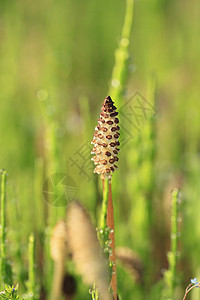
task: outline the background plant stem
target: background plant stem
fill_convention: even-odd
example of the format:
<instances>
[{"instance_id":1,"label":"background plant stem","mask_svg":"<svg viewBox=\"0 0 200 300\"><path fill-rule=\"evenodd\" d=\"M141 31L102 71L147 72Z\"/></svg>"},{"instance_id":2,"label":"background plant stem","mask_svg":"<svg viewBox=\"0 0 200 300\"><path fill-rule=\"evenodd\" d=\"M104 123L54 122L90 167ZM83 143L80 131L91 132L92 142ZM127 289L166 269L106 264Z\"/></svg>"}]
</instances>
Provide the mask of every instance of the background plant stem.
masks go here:
<instances>
[{"instance_id":1,"label":"background plant stem","mask_svg":"<svg viewBox=\"0 0 200 300\"><path fill-rule=\"evenodd\" d=\"M113 70L111 79L111 83L108 94L112 97L116 104L119 109L122 105L122 96L125 89L126 82L128 77L128 69L127 65L129 56L129 42L130 36L133 17L134 0L127 0L126 3L126 7L125 18L119 45L115 53L115 64Z\"/></svg>"},{"instance_id":2,"label":"background plant stem","mask_svg":"<svg viewBox=\"0 0 200 300\"><path fill-rule=\"evenodd\" d=\"M175 284L176 273L177 255L177 249L178 229L178 223L177 219L178 213L178 197L179 189L175 188L172 193L172 198L171 219L171 250L169 251L167 256L169 265L168 270L165 271L164 276L165 289L163 291L162 299L173 299Z\"/></svg>"},{"instance_id":3,"label":"background plant stem","mask_svg":"<svg viewBox=\"0 0 200 300\"><path fill-rule=\"evenodd\" d=\"M32 295L30 299L34 300L35 298L36 300L35 293L36 288L35 279L36 279L35 272L35 239L33 234L31 234L29 238L29 246L28 251L29 261L28 278L29 278L27 286L28 287L27 291L29 295Z\"/></svg>"},{"instance_id":4,"label":"background plant stem","mask_svg":"<svg viewBox=\"0 0 200 300\"><path fill-rule=\"evenodd\" d=\"M2 288L2 280L4 283L5 277L4 279L6 266L5 267L6 261L6 247L5 243L6 237L6 233L5 229L6 223L6 171L4 170L2 170L2 174L1 189L1 249L1 254L0 267L1 285Z\"/></svg>"},{"instance_id":5,"label":"background plant stem","mask_svg":"<svg viewBox=\"0 0 200 300\"><path fill-rule=\"evenodd\" d=\"M177 203L178 197L178 189L174 189L172 193L172 200L171 227L171 249L169 261L169 270L170 270L172 275L171 278L171 287L172 291L173 291L175 283L176 268L177 258L177 241L178 235L177 237L178 231L177 215L178 211L178 201Z\"/></svg>"}]
</instances>

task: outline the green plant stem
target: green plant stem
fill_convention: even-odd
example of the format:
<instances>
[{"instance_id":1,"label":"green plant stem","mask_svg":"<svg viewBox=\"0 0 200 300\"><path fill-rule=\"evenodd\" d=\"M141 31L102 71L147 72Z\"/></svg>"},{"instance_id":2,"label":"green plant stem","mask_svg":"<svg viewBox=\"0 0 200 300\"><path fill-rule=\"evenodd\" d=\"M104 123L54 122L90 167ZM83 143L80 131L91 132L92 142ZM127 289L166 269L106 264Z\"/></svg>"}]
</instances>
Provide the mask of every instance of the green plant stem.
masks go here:
<instances>
[{"instance_id":1,"label":"green plant stem","mask_svg":"<svg viewBox=\"0 0 200 300\"><path fill-rule=\"evenodd\" d=\"M114 300L118 299L117 298L117 279L116 266L115 247L114 216L112 199L111 180L105 179L103 179L103 199L101 217L100 227L102 234L101 232L101 237L104 249L106 244L110 239L111 243L111 249L112 253L111 254L109 253L110 266L111 265L112 266L111 285L111 286L113 293ZM105 230L108 228L110 230Z\"/></svg>"},{"instance_id":2,"label":"green plant stem","mask_svg":"<svg viewBox=\"0 0 200 300\"><path fill-rule=\"evenodd\" d=\"M6 233L5 229L6 223L6 171L2 169L1 191L1 249L1 257L0 270L1 282L4 281L3 278L5 276L6 262L6 242L5 244L6 238Z\"/></svg>"},{"instance_id":3,"label":"green plant stem","mask_svg":"<svg viewBox=\"0 0 200 300\"><path fill-rule=\"evenodd\" d=\"M95 282L93 285L93 289L91 294L92 298L92 300L98 300L99 298L98 294L98 290L96 288Z\"/></svg>"},{"instance_id":4,"label":"green plant stem","mask_svg":"<svg viewBox=\"0 0 200 300\"><path fill-rule=\"evenodd\" d=\"M32 299L35 299L35 239L33 234L31 234L29 238L29 246L28 251L29 261L28 278L28 294L31 295L32 295Z\"/></svg>"},{"instance_id":5,"label":"green plant stem","mask_svg":"<svg viewBox=\"0 0 200 300\"><path fill-rule=\"evenodd\" d=\"M152 114L147 121L146 119L141 135L142 135L141 147L143 147L144 140L146 144L146 152L144 152L143 165L148 164L149 169L148 176L146 176L146 183L144 180L144 188L143 186L144 194L146 199L148 219L147 227L149 231L148 235L151 242L151 238L153 219L153 208L152 203L155 184L155 165L156 149L155 145L156 127L156 121L154 116ZM154 74L151 74L148 81L147 98L151 105L151 106L155 108L156 83L156 78ZM141 169L141 162L139 166ZM147 257L149 263L151 262ZM149 256L149 253L146 255ZM143 173L142 176L143 179ZM152 247L147 247L150 248Z\"/></svg>"},{"instance_id":6,"label":"green plant stem","mask_svg":"<svg viewBox=\"0 0 200 300\"><path fill-rule=\"evenodd\" d=\"M127 0L126 3L126 8L125 19L123 28L122 33L122 37L125 38L129 39L131 30L132 23L133 17L133 13L134 1L132 0Z\"/></svg>"},{"instance_id":7,"label":"green plant stem","mask_svg":"<svg viewBox=\"0 0 200 300\"><path fill-rule=\"evenodd\" d=\"M44 255L45 259L44 266L44 282L45 290L46 290L48 294L52 287L53 273L53 262L50 253L50 242L52 234L52 227L49 226L45 228L45 232L44 249Z\"/></svg>"},{"instance_id":8,"label":"green plant stem","mask_svg":"<svg viewBox=\"0 0 200 300\"><path fill-rule=\"evenodd\" d=\"M166 270L164 274L165 288L163 292L163 296L162 299L169 299L169 300L173 298L174 289L175 285L176 268L177 260L177 249L178 229L178 223L177 219L178 213L178 196L179 190L175 188L172 193L172 198L171 219L171 249L167 256L168 258L168 262L169 266L167 272Z\"/></svg>"},{"instance_id":9,"label":"green plant stem","mask_svg":"<svg viewBox=\"0 0 200 300\"><path fill-rule=\"evenodd\" d=\"M108 94L112 97L117 105L117 107L121 107L122 105L122 99L121 99L125 88L127 79L128 77L128 69L127 64L129 56L129 42L130 36L133 17L134 4L134 0L127 0L126 3L126 8L124 24L123 26L121 38L119 44L119 45L115 53L115 64L113 69L111 83Z\"/></svg>"},{"instance_id":10,"label":"green plant stem","mask_svg":"<svg viewBox=\"0 0 200 300\"><path fill-rule=\"evenodd\" d=\"M187 296L187 295L193 288L198 287L199 287L199 283L195 284L196 285L192 284L189 284L186 289L185 292L183 300L185 300Z\"/></svg>"},{"instance_id":11,"label":"green plant stem","mask_svg":"<svg viewBox=\"0 0 200 300\"><path fill-rule=\"evenodd\" d=\"M42 158L37 158L35 159L34 170L33 192L34 198L34 216L37 221L35 223L36 229L39 234L43 233L45 226L46 217L47 213L45 210L45 201L41 199L41 191L43 190L43 186L44 177L43 179L44 167L44 163Z\"/></svg>"},{"instance_id":12,"label":"green plant stem","mask_svg":"<svg viewBox=\"0 0 200 300\"><path fill-rule=\"evenodd\" d=\"M103 198L101 214L100 226L101 230L103 230L105 232L107 220L107 212L108 204L109 188L109 180L107 179L103 179Z\"/></svg>"},{"instance_id":13,"label":"green plant stem","mask_svg":"<svg viewBox=\"0 0 200 300\"><path fill-rule=\"evenodd\" d=\"M171 271L172 275L172 280L171 284L172 288L174 287L174 283L176 267L177 257L177 240L178 226L177 217L178 211L177 207L178 193L178 189L174 189L172 193L172 204L171 229L171 258L169 261L170 265L169 266L169 270Z\"/></svg>"}]
</instances>

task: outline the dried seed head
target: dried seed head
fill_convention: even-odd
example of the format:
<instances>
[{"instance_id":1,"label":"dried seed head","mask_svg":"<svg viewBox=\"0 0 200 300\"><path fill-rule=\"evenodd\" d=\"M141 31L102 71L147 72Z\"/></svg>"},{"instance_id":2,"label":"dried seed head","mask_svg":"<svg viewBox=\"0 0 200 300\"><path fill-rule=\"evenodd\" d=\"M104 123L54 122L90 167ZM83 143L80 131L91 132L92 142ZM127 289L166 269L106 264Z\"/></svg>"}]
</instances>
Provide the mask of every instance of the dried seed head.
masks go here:
<instances>
[{"instance_id":1,"label":"dried seed head","mask_svg":"<svg viewBox=\"0 0 200 300\"><path fill-rule=\"evenodd\" d=\"M104 100L103 104L102 104L100 117L98 120L98 125L95 129L94 137L91 143L95 145L94 146L91 153L96 155L92 159L97 165L93 173L101 174L101 178L111 178L112 174L117 167L114 163L118 161L118 155L119 149L118 147L120 144L118 140L120 134L119 133L120 128L117 124L119 123L119 119L116 117L118 113L110 96L107 96Z\"/></svg>"},{"instance_id":2,"label":"dried seed head","mask_svg":"<svg viewBox=\"0 0 200 300\"><path fill-rule=\"evenodd\" d=\"M61 220L56 225L53 230L53 232L51 240L51 255L52 259L56 262L60 262L64 260L66 258L67 254L67 229L66 224L65 222Z\"/></svg>"},{"instance_id":3,"label":"dried seed head","mask_svg":"<svg viewBox=\"0 0 200 300\"><path fill-rule=\"evenodd\" d=\"M97 238L96 231L92 224L91 220L88 214L81 204L77 202L73 202L68 206L67 213L67 221L68 239L70 248L72 252L72 256L75 263L85 283L92 285L95 282L98 289L100 293L101 299L110 300L110 295L108 292L108 285L109 281L108 277L106 260L101 252L100 246Z\"/></svg>"}]
</instances>

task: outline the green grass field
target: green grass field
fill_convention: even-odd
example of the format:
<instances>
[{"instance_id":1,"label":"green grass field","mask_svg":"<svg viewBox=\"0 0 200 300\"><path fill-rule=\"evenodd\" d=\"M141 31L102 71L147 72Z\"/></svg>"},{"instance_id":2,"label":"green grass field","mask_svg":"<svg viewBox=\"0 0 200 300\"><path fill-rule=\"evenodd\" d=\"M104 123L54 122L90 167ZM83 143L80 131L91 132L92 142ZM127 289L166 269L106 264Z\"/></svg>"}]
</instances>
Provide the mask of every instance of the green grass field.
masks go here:
<instances>
[{"instance_id":1,"label":"green grass field","mask_svg":"<svg viewBox=\"0 0 200 300\"><path fill-rule=\"evenodd\" d=\"M30 299L34 300L45 299L57 300L62 299L92 299L89 289L93 287L85 283L69 257L64 263L64 273L71 276L65 284L70 289L76 281L76 289L72 297L63 293L59 299L52 299L52 291L55 281L53 274L56 267L50 252L52 230L58 221L66 218L66 210L69 203L78 200L87 210L95 227L99 226L102 203L102 184L98 175L93 173L94 165L91 159L91 142L103 100L107 95L111 96L118 110L121 130L120 140L119 167L112 177L112 189L114 209L116 251L123 247L128 248L126 262L117 260L117 278L119 299L182 300L191 278L200 279L200 183L200 103L199 99L200 65L199 59L200 47L200 2L196 0L189 1L153 0L135 1L86 1L42 0L38 2L1 0L0 5L0 157L1 206L0 289L5 292L5 284L15 287L15 291L11 290L0 295L0 299ZM200 300L199 290L195 288L188 294L187 299Z\"/></svg>"}]
</instances>

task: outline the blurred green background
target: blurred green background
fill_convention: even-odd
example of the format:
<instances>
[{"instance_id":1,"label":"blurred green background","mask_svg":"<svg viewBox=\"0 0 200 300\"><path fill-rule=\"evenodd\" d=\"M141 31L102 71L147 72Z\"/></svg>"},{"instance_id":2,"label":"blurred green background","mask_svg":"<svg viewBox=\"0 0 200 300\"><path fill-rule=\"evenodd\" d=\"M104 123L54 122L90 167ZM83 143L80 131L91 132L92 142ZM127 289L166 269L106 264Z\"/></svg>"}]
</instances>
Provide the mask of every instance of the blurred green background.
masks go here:
<instances>
[{"instance_id":1,"label":"blurred green background","mask_svg":"<svg viewBox=\"0 0 200 300\"><path fill-rule=\"evenodd\" d=\"M115 52L121 35L125 12L125 1L79 1L50 0L32 1L18 0L20 1L1 0L0 9L0 167L6 169L8 174L7 194L8 238L13 249L7 249L16 269L16 281L23 281L27 275L27 246L29 233L34 231L39 238L38 245L42 244L45 226L52 209L42 196L43 184L46 178L55 173L66 173L73 178L77 191L76 198L80 199L91 213L94 222L98 222L99 205L101 200L101 184L93 173L93 166L90 162L91 141L103 99L108 93L115 61ZM170 247L170 193L173 187L180 187L182 194L180 231L177 300L181 297L183 289L191 277L197 277L200 270L200 224L199 219L200 203L199 199L200 189L199 181L200 171L200 104L199 100L200 4L198 0L141 0L135 1L133 25L130 38L128 67L126 71L129 75L120 104L124 105L137 91L150 103L149 87L153 73L156 81L156 93L154 107L155 116L144 122L141 130L136 133L126 122L126 129L134 136L121 148L119 169L114 176L113 187L116 227L116 245L129 247L138 254L146 267L146 259L150 250L151 263L142 280L147 283L143 286L132 279L124 276L124 269L119 269L119 288L123 299L145 299L150 289L162 276L161 270L168 267L166 255ZM76 299L90 299L86 288L81 287ZM57 219L64 214L65 209L55 208ZM38 274L40 271L40 255L38 254ZM151 217L147 217L150 202ZM24 270L19 269L24 262ZM197 290L194 299L198 299ZM73 163L72 159L76 161L78 166Z\"/></svg>"}]
</instances>

